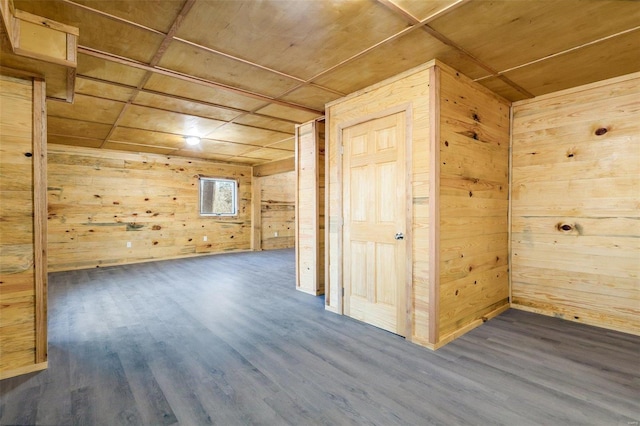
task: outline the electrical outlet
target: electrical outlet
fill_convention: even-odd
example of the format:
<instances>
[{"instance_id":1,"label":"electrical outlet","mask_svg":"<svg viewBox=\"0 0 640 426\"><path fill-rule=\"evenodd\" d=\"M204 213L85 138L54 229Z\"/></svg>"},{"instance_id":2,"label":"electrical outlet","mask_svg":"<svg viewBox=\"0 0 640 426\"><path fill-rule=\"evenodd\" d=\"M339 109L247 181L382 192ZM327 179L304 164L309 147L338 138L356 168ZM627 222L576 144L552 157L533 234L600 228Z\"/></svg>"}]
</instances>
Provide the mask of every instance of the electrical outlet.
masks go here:
<instances>
[{"instance_id":1,"label":"electrical outlet","mask_svg":"<svg viewBox=\"0 0 640 426\"><path fill-rule=\"evenodd\" d=\"M277 236L278 238L278 232L277 231L274 233L276 238Z\"/></svg>"},{"instance_id":2,"label":"electrical outlet","mask_svg":"<svg viewBox=\"0 0 640 426\"><path fill-rule=\"evenodd\" d=\"M132 244L129 240L126 244L127 249L128 248L131 248L132 246Z\"/></svg>"},{"instance_id":3,"label":"electrical outlet","mask_svg":"<svg viewBox=\"0 0 640 426\"><path fill-rule=\"evenodd\" d=\"M204 236L203 238L203 242L204 240L205 242L208 240L207 236Z\"/></svg>"}]
</instances>

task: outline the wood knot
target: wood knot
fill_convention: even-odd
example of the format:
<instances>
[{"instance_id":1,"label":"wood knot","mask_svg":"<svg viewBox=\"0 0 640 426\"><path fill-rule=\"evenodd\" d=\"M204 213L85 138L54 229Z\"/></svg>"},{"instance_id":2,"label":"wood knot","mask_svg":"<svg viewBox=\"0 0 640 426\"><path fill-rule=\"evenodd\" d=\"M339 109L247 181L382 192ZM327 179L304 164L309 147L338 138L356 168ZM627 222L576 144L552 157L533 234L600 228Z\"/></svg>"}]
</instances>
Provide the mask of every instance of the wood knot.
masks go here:
<instances>
[{"instance_id":1,"label":"wood knot","mask_svg":"<svg viewBox=\"0 0 640 426\"><path fill-rule=\"evenodd\" d=\"M475 112L472 117L474 121L479 122L480 122L480 118L479 117Z\"/></svg>"},{"instance_id":2,"label":"wood knot","mask_svg":"<svg viewBox=\"0 0 640 426\"><path fill-rule=\"evenodd\" d=\"M152 228L152 230L160 230L161 228L161 226L159 225L153 225Z\"/></svg>"},{"instance_id":3,"label":"wood knot","mask_svg":"<svg viewBox=\"0 0 640 426\"><path fill-rule=\"evenodd\" d=\"M447 146L449 146L449 142L447 141L444 142L445 146L449 147Z\"/></svg>"},{"instance_id":4,"label":"wood knot","mask_svg":"<svg viewBox=\"0 0 640 426\"><path fill-rule=\"evenodd\" d=\"M573 228L573 226L568 224L558 223L557 225L557 229L560 231L568 232L572 230Z\"/></svg>"},{"instance_id":5,"label":"wood knot","mask_svg":"<svg viewBox=\"0 0 640 426\"><path fill-rule=\"evenodd\" d=\"M599 128L595 131L595 135L600 136L605 134L609 131L607 130L609 129L602 127L600 128Z\"/></svg>"},{"instance_id":6,"label":"wood knot","mask_svg":"<svg viewBox=\"0 0 640 426\"><path fill-rule=\"evenodd\" d=\"M24 153L25 157L26 157L28 158L33 156L33 154L29 152L25 152L27 153Z\"/></svg>"}]
</instances>

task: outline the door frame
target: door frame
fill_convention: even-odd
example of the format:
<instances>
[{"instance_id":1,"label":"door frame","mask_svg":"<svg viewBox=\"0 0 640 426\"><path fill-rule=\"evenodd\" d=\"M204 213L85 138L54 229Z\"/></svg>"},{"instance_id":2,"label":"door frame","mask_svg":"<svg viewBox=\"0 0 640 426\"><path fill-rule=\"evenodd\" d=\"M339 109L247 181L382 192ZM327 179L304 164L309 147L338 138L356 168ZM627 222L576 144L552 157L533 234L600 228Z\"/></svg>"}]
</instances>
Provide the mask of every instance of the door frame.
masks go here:
<instances>
[{"instance_id":1,"label":"door frame","mask_svg":"<svg viewBox=\"0 0 640 426\"><path fill-rule=\"evenodd\" d=\"M404 231L406 243L405 276L405 306L406 310L405 321L406 339L410 340L413 335L413 232L413 219L412 162L413 158L412 151L412 144L413 138L412 133L413 113L412 102L397 105L393 107L371 113L340 123L337 127L337 149L340 150L339 155L340 159L337 163L337 179L340 183L339 189L338 204L335 208L338 213L339 224L337 235L337 258L341 260L337 264L337 286L331 286L334 291L340 291L336 308L337 313L344 315L344 276L343 271L344 239L344 201L343 197L344 189L343 164L343 131L347 128L380 118L404 112L405 120L405 186L406 190L405 209L406 230ZM330 205L327 200L325 209ZM327 258L326 264L327 268L329 263Z\"/></svg>"}]
</instances>

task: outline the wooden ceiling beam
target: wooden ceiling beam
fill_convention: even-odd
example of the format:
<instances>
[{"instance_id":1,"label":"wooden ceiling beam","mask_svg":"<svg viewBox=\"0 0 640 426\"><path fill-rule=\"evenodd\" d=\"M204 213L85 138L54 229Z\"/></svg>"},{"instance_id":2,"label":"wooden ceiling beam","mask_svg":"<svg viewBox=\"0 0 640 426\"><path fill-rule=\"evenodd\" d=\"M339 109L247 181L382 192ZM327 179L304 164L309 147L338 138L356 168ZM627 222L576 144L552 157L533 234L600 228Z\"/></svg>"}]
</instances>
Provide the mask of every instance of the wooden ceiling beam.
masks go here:
<instances>
[{"instance_id":1,"label":"wooden ceiling beam","mask_svg":"<svg viewBox=\"0 0 640 426\"><path fill-rule=\"evenodd\" d=\"M488 65L458 44L444 35L432 28L428 23L448 13L452 10L471 0L460 0L449 7L441 10L421 21L402 8L391 0L376 0L380 3L396 14L400 16L412 25L419 26L428 34L442 43L454 49L478 66L491 74L489 77L496 77L500 79L520 93L529 98L533 98L534 95L516 83L512 81L503 75L501 75L499 71Z\"/></svg>"}]
</instances>

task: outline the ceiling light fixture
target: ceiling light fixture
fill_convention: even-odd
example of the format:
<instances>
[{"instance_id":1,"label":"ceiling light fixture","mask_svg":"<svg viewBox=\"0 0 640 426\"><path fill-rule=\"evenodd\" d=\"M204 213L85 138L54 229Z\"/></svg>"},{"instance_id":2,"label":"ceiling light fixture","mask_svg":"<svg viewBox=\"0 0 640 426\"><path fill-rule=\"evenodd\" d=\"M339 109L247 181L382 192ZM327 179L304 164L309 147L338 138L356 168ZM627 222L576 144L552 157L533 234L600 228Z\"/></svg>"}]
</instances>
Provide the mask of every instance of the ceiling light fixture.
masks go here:
<instances>
[{"instance_id":1,"label":"ceiling light fixture","mask_svg":"<svg viewBox=\"0 0 640 426\"><path fill-rule=\"evenodd\" d=\"M201 140L199 137L195 136L186 136L185 139L186 143L191 146L194 146L199 144Z\"/></svg>"}]
</instances>

